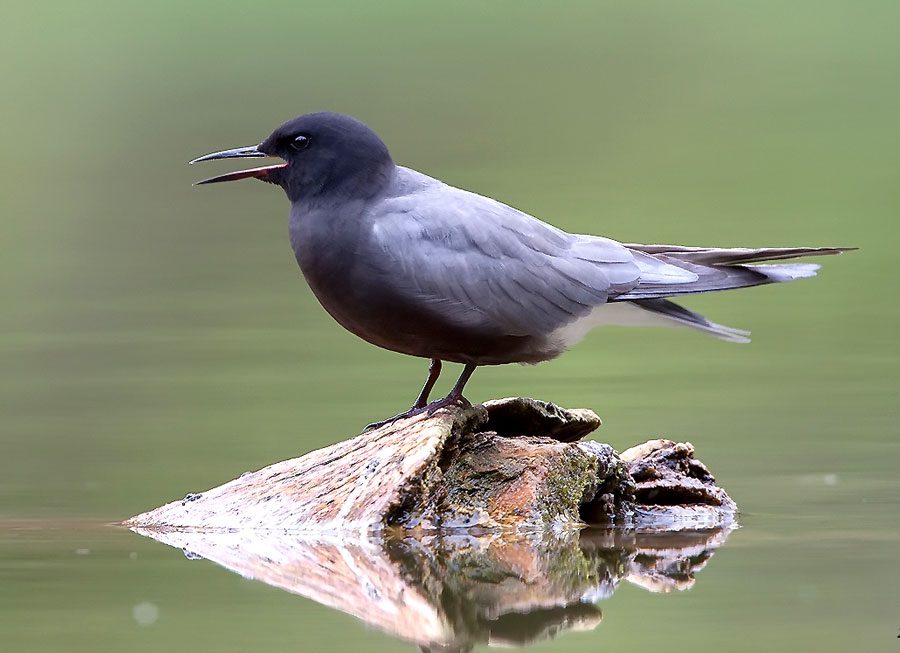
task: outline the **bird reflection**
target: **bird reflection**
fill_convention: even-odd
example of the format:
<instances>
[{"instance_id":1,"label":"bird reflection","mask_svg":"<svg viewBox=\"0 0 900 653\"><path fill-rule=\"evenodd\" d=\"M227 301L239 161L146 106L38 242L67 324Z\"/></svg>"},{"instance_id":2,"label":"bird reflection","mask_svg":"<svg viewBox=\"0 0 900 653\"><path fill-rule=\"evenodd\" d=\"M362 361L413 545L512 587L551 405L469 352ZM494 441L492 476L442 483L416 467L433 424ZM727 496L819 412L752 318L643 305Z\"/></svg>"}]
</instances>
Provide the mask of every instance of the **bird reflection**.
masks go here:
<instances>
[{"instance_id":1,"label":"bird reflection","mask_svg":"<svg viewBox=\"0 0 900 653\"><path fill-rule=\"evenodd\" d=\"M587 529L566 535L454 534L417 535L394 533L381 538L263 531L195 532L133 528L136 532L183 550L189 559L205 558L243 576L295 593L352 615L393 636L418 645L422 651L464 652L481 643L491 646L523 646L570 631L593 630L603 618L599 602L610 597L624 580L654 593L687 590L696 582L694 576L726 539L730 529L648 533L638 533L609 529Z\"/></svg>"}]
</instances>

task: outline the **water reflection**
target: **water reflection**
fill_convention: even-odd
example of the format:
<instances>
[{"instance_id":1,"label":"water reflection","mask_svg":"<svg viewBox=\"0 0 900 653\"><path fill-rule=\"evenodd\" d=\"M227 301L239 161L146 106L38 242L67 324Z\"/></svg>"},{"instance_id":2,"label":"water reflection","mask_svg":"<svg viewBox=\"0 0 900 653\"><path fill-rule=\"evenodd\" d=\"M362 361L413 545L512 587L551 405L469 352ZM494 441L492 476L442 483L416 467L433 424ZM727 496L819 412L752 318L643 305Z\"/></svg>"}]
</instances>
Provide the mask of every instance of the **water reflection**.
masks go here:
<instances>
[{"instance_id":1,"label":"water reflection","mask_svg":"<svg viewBox=\"0 0 900 653\"><path fill-rule=\"evenodd\" d=\"M728 536L729 529L667 533L632 533L606 529L589 529L562 537L449 534L420 537L398 536L376 539L252 531L224 532L189 532L136 529L134 531L183 550L188 559L207 559L246 577L301 595L354 616L394 636L433 651L469 651L478 643L496 646L525 645L568 631L594 629L603 618L598 602L611 596L623 580L655 593L689 589L695 581L694 577Z\"/></svg>"}]
</instances>

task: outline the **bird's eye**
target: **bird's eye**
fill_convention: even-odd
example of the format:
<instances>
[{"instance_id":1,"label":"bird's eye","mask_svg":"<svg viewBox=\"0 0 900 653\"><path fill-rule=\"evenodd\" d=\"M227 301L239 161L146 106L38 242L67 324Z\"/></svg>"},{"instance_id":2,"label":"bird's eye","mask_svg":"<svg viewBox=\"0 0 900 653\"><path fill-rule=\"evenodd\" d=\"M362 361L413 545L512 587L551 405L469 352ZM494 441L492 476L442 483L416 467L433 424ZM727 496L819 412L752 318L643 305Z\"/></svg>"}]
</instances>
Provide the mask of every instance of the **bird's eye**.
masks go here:
<instances>
[{"instance_id":1,"label":"bird's eye","mask_svg":"<svg viewBox=\"0 0 900 653\"><path fill-rule=\"evenodd\" d=\"M305 150L309 146L310 142L310 138L305 135L298 135L290 142L290 147L296 151L300 151Z\"/></svg>"}]
</instances>

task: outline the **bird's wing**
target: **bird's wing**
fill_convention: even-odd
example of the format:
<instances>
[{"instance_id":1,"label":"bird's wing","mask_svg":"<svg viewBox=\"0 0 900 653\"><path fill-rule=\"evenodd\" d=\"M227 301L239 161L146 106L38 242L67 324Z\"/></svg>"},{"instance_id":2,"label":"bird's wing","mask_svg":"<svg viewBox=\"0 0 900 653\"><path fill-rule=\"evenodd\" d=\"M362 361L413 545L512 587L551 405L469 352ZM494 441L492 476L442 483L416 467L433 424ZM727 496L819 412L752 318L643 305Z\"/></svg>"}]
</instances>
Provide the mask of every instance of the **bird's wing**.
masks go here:
<instances>
[{"instance_id":1,"label":"bird's wing","mask_svg":"<svg viewBox=\"0 0 900 653\"><path fill-rule=\"evenodd\" d=\"M628 243L624 245L630 249L653 255L663 255L679 260L702 265L734 265L812 256L829 255L838 254L856 249L844 247L802 247L780 248L741 248L695 247L659 244L649 245Z\"/></svg>"},{"instance_id":2,"label":"bird's wing","mask_svg":"<svg viewBox=\"0 0 900 653\"><path fill-rule=\"evenodd\" d=\"M671 267L644 254L636 253L609 239L570 234L494 200L435 182L406 195L385 200L372 217L372 237L381 278L398 294L417 305L427 306L452 323L504 335L544 335L590 312L591 308L636 286L643 267L652 267L661 272Z\"/></svg>"},{"instance_id":3,"label":"bird's wing","mask_svg":"<svg viewBox=\"0 0 900 653\"><path fill-rule=\"evenodd\" d=\"M637 255L649 256L659 261L673 264L695 274L696 280L690 283L669 284L665 283L645 283L644 279L634 288L615 297L617 301L653 299L783 282L815 276L819 266L814 264L759 264L760 261L772 261L811 256L839 254L854 248L816 247L773 248L726 248L628 244L624 245Z\"/></svg>"}]
</instances>

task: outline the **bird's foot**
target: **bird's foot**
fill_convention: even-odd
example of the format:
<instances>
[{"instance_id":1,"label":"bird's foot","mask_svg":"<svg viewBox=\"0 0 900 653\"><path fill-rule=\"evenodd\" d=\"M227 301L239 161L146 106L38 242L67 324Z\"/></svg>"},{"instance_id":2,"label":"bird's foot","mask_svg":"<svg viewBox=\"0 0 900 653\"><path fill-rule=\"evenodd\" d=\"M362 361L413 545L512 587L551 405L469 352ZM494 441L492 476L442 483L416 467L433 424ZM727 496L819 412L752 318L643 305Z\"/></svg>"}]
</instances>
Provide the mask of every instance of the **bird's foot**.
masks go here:
<instances>
[{"instance_id":1,"label":"bird's foot","mask_svg":"<svg viewBox=\"0 0 900 653\"><path fill-rule=\"evenodd\" d=\"M419 414L425 410L425 408L420 408L414 406L407 411L396 415L388 419L367 424L363 429L363 433L377 429L392 423L398 420L414 416Z\"/></svg>"},{"instance_id":2,"label":"bird's foot","mask_svg":"<svg viewBox=\"0 0 900 653\"><path fill-rule=\"evenodd\" d=\"M362 431L365 432L380 428L401 419L412 417L424 413L430 415L440 409L455 405L465 408L471 407L472 404L463 396L450 394L444 398L434 401L429 404L422 406L415 405L408 410L385 420L371 423L366 426Z\"/></svg>"},{"instance_id":3,"label":"bird's foot","mask_svg":"<svg viewBox=\"0 0 900 653\"><path fill-rule=\"evenodd\" d=\"M472 405L462 394L456 395L451 394L443 398L430 403L422 409L430 415L442 408L457 405L465 408L470 408Z\"/></svg>"}]
</instances>

